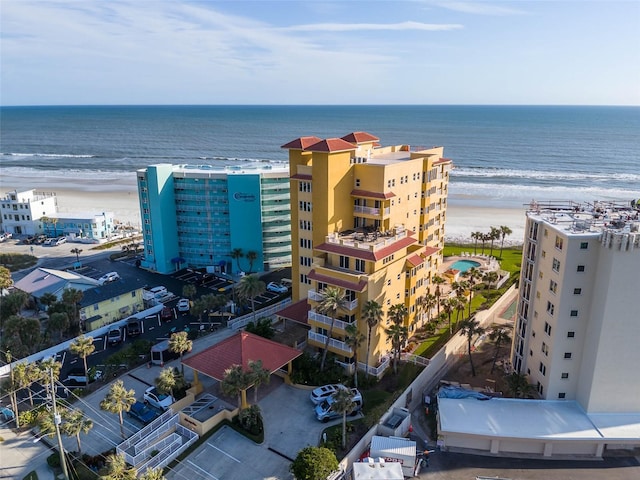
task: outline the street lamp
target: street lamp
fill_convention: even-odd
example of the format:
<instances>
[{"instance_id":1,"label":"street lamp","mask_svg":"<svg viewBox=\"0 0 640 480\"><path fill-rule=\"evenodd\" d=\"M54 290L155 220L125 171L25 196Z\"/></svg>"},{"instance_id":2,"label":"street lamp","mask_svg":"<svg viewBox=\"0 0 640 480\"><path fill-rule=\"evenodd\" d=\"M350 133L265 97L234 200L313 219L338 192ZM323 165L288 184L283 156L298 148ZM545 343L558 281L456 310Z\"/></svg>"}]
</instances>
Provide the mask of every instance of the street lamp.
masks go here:
<instances>
[{"instance_id":1,"label":"street lamp","mask_svg":"<svg viewBox=\"0 0 640 480\"><path fill-rule=\"evenodd\" d=\"M56 398L55 396L56 388L54 381L53 369L51 367L50 372L51 390L53 409L53 416L56 434L58 442L60 461L65 479L69 480L69 478L66 461L65 453L60 432L59 426L61 422L61 416L57 413Z\"/></svg>"}]
</instances>

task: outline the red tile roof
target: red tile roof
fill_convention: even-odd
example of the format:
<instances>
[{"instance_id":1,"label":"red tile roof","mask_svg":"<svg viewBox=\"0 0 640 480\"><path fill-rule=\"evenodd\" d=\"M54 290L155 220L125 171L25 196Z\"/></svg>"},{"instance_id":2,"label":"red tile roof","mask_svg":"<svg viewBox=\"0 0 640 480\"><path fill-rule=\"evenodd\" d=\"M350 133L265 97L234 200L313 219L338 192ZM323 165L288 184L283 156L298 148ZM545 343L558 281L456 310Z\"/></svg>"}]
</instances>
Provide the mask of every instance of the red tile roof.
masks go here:
<instances>
[{"instance_id":1,"label":"red tile roof","mask_svg":"<svg viewBox=\"0 0 640 480\"><path fill-rule=\"evenodd\" d=\"M392 192L377 192L355 189L351 191L351 196L363 197L370 198L387 199L397 196Z\"/></svg>"},{"instance_id":2,"label":"red tile roof","mask_svg":"<svg viewBox=\"0 0 640 480\"><path fill-rule=\"evenodd\" d=\"M323 243L314 248L321 251L349 256L370 261L376 261L386 257L416 242L416 239L410 236L407 236L383 248L373 251L332 243Z\"/></svg>"},{"instance_id":3,"label":"red tile roof","mask_svg":"<svg viewBox=\"0 0 640 480\"><path fill-rule=\"evenodd\" d=\"M280 147L286 149L295 149L304 150L309 146L314 144L322 140L318 137L312 136L304 136L306 137L301 137L291 141Z\"/></svg>"},{"instance_id":4,"label":"red tile roof","mask_svg":"<svg viewBox=\"0 0 640 480\"><path fill-rule=\"evenodd\" d=\"M423 253L422 254L423 256L428 257L440 251L441 249L438 247L425 247L425 249Z\"/></svg>"},{"instance_id":5,"label":"red tile roof","mask_svg":"<svg viewBox=\"0 0 640 480\"><path fill-rule=\"evenodd\" d=\"M361 280L357 283L350 282L345 280L317 273L314 268L308 273L308 278L317 281L325 283L347 289L359 292L363 292L367 284L367 280Z\"/></svg>"},{"instance_id":6,"label":"red tile roof","mask_svg":"<svg viewBox=\"0 0 640 480\"><path fill-rule=\"evenodd\" d=\"M366 132L353 132L340 138L346 141L352 143L356 143L376 142L380 139Z\"/></svg>"},{"instance_id":7,"label":"red tile roof","mask_svg":"<svg viewBox=\"0 0 640 480\"><path fill-rule=\"evenodd\" d=\"M415 267L424 263L425 259L420 256L420 255L415 254L408 257L407 258L407 262L413 266L414 267Z\"/></svg>"},{"instance_id":8,"label":"red tile roof","mask_svg":"<svg viewBox=\"0 0 640 480\"><path fill-rule=\"evenodd\" d=\"M452 161L452 160L448 158L440 158L440 159L433 162L434 166L435 164L448 163Z\"/></svg>"},{"instance_id":9,"label":"red tile roof","mask_svg":"<svg viewBox=\"0 0 640 480\"><path fill-rule=\"evenodd\" d=\"M312 180L312 175L306 174L295 174L290 177L291 179L302 180Z\"/></svg>"},{"instance_id":10,"label":"red tile roof","mask_svg":"<svg viewBox=\"0 0 640 480\"><path fill-rule=\"evenodd\" d=\"M355 150L356 148L354 145L341 139L337 138L331 138L329 139L321 140L314 144L305 148L306 151L319 152L337 152L342 151Z\"/></svg>"},{"instance_id":11,"label":"red tile roof","mask_svg":"<svg viewBox=\"0 0 640 480\"><path fill-rule=\"evenodd\" d=\"M303 353L299 350L244 331L242 331L194 355L184 359L182 363L205 375L220 381L224 378L225 371L233 365L241 365L247 370L249 360L261 360L264 368L273 373Z\"/></svg>"},{"instance_id":12,"label":"red tile roof","mask_svg":"<svg viewBox=\"0 0 640 480\"><path fill-rule=\"evenodd\" d=\"M305 299L294 303L281 310L275 313L278 316L299 323L307 325L308 323L308 313L310 309L310 305L308 304L307 299Z\"/></svg>"}]
</instances>

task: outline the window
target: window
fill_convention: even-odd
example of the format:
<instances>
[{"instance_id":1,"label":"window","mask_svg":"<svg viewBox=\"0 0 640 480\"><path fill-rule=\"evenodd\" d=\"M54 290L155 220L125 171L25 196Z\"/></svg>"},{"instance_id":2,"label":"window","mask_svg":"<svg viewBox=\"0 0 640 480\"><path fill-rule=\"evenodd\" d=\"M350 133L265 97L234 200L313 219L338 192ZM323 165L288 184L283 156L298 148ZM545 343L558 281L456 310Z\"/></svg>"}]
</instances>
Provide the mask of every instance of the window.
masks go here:
<instances>
[{"instance_id":1,"label":"window","mask_svg":"<svg viewBox=\"0 0 640 480\"><path fill-rule=\"evenodd\" d=\"M572 357L572 353L570 352L565 352L564 354L564 358L567 359L571 359Z\"/></svg>"},{"instance_id":2,"label":"window","mask_svg":"<svg viewBox=\"0 0 640 480\"><path fill-rule=\"evenodd\" d=\"M549 301L547 303L547 313L549 313L549 315L553 315L554 313L554 308L555 310L554 304Z\"/></svg>"},{"instance_id":3,"label":"window","mask_svg":"<svg viewBox=\"0 0 640 480\"><path fill-rule=\"evenodd\" d=\"M569 373L565 372L561 373L561 378L564 379L568 379L569 377Z\"/></svg>"},{"instance_id":4,"label":"window","mask_svg":"<svg viewBox=\"0 0 640 480\"><path fill-rule=\"evenodd\" d=\"M555 258L553 260L553 264L552 268L555 272L559 272L560 266L561 264L559 260Z\"/></svg>"},{"instance_id":5,"label":"window","mask_svg":"<svg viewBox=\"0 0 640 480\"><path fill-rule=\"evenodd\" d=\"M546 374L546 367L541 361L539 365L539 370L542 374L544 377Z\"/></svg>"},{"instance_id":6,"label":"window","mask_svg":"<svg viewBox=\"0 0 640 480\"><path fill-rule=\"evenodd\" d=\"M575 337L575 333L574 331L570 331L567 333L567 337L569 338L573 338Z\"/></svg>"},{"instance_id":7,"label":"window","mask_svg":"<svg viewBox=\"0 0 640 480\"><path fill-rule=\"evenodd\" d=\"M557 288L558 284L554 280L550 280L549 290L555 294L556 292L557 294Z\"/></svg>"},{"instance_id":8,"label":"window","mask_svg":"<svg viewBox=\"0 0 640 480\"><path fill-rule=\"evenodd\" d=\"M548 346L544 341L542 344L541 351L546 355L544 356L548 356L549 347Z\"/></svg>"},{"instance_id":9,"label":"window","mask_svg":"<svg viewBox=\"0 0 640 480\"><path fill-rule=\"evenodd\" d=\"M571 310L570 312L570 316L573 317L577 317L578 315L578 310Z\"/></svg>"},{"instance_id":10,"label":"window","mask_svg":"<svg viewBox=\"0 0 640 480\"><path fill-rule=\"evenodd\" d=\"M558 398L560 399L564 399L566 396L567 395L563 392L561 392L558 394Z\"/></svg>"},{"instance_id":11,"label":"window","mask_svg":"<svg viewBox=\"0 0 640 480\"><path fill-rule=\"evenodd\" d=\"M555 242L555 248L561 251L563 248L563 240L561 237L557 236L556 235Z\"/></svg>"},{"instance_id":12,"label":"window","mask_svg":"<svg viewBox=\"0 0 640 480\"><path fill-rule=\"evenodd\" d=\"M311 188L311 182L299 182L299 191L302 192L306 192L310 193L312 191Z\"/></svg>"},{"instance_id":13,"label":"window","mask_svg":"<svg viewBox=\"0 0 640 480\"><path fill-rule=\"evenodd\" d=\"M543 392L543 385L539 382L537 382L537 390L542 396Z\"/></svg>"},{"instance_id":14,"label":"window","mask_svg":"<svg viewBox=\"0 0 640 480\"><path fill-rule=\"evenodd\" d=\"M588 242L581 242L580 245L580 249L588 249Z\"/></svg>"},{"instance_id":15,"label":"window","mask_svg":"<svg viewBox=\"0 0 640 480\"><path fill-rule=\"evenodd\" d=\"M303 266L310 267L312 262L312 259L309 257L301 256L300 259L300 264Z\"/></svg>"},{"instance_id":16,"label":"window","mask_svg":"<svg viewBox=\"0 0 640 480\"><path fill-rule=\"evenodd\" d=\"M340 267L343 268L349 269L350 267L350 257L340 255L339 257Z\"/></svg>"},{"instance_id":17,"label":"window","mask_svg":"<svg viewBox=\"0 0 640 480\"><path fill-rule=\"evenodd\" d=\"M366 264L365 260L360 259L356 259L355 262L355 270L361 272L365 272L366 270Z\"/></svg>"},{"instance_id":18,"label":"window","mask_svg":"<svg viewBox=\"0 0 640 480\"><path fill-rule=\"evenodd\" d=\"M551 334L551 329L552 331L551 325L547 322L545 322L545 324L544 329L546 334L550 336Z\"/></svg>"},{"instance_id":19,"label":"window","mask_svg":"<svg viewBox=\"0 0 640 480\"><path fill-rule=\"evenodd\" d=\"M360 187L360 179L355 179L355 185L356 187Z\"/></svg>"},{"instance_id":20,"label":"window","mask_svg":"<svg viewBox=\"0 0 640 480\"><path fill-rule=\"evenodd\" d=\"M581 293L581 288L574 288L573 294L576 295L580 295Z\"/></svg>"},{"instance_id":21,"label":"window","mask_svg":"<svg viewBox=\"0 0 640 480\"><path fill-rule=\"evenodd\" d=\"M577 268L577 272L584 272L585 270L585 266L583 265L578 265Z\"/></svg>"}]
</instances>

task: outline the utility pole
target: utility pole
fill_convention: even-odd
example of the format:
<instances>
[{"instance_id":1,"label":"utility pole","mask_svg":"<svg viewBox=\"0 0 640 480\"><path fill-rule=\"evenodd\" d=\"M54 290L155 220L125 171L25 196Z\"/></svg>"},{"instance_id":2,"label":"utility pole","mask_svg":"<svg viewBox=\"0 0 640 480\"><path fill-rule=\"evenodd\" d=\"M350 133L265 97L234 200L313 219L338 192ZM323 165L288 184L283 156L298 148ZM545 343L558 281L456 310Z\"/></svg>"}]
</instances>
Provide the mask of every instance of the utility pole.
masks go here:
<instances>
[{"instance_id":1,"label":"utility pole","mask_svg":"<svg viewBox=\"0 0 640 480\"><path fill-rule=\"evenodd\" d=\"M56 396L55 392L56 390L53 373L53 369L50 369L50 375L51 387L53 406L53 416L56 434L58 442L60 463L62 467L64 478L67 480L69 480L69 477L67 469L66 459L59 426L61 422L61 418L57 412L56 400Z\"/></svg>"}]
</instances>

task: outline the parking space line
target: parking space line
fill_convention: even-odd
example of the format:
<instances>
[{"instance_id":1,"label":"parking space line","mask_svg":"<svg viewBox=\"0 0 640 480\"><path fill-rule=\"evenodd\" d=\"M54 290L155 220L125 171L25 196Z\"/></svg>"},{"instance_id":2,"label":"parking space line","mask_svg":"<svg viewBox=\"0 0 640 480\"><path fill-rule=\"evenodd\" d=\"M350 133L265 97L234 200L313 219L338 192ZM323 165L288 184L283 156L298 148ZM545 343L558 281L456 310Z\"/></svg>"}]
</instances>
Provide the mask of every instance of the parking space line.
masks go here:
<instances>
[{"instance_id":1,"label":"parking space line","mask_svg":"<svg viewBox=\"0 0 640 480\"><path fill-rule=\"evenodd\" d=\"M193 468L198 470L208 477L209 477L215 480L219 480L219 479L205 470L200 467L190 460L187 460L187 463L191 465Z\"/></svg>"},{"instance_id":2,"label":"parking space line","mask_svg":"<svg viewBox=\"0 0 640 480\"><path fill-rule=\"evenodd\" d=\"M209 442L207 442L207 445L217 450L221 453L230 458L238 463L242 463L242 462L231 455L220 449L214 445Z\"/></svg>"}]
</instances>

